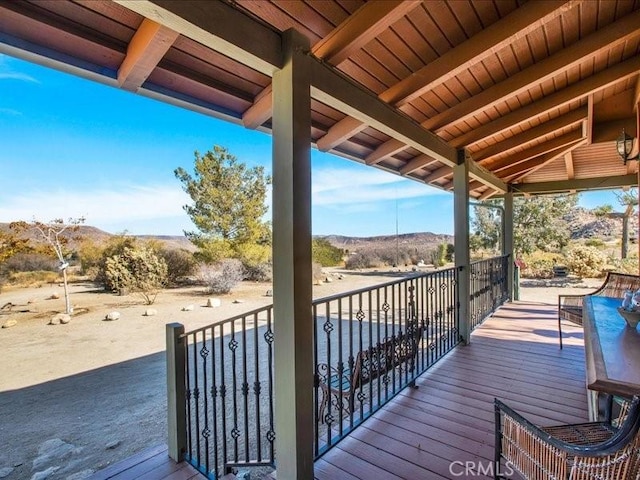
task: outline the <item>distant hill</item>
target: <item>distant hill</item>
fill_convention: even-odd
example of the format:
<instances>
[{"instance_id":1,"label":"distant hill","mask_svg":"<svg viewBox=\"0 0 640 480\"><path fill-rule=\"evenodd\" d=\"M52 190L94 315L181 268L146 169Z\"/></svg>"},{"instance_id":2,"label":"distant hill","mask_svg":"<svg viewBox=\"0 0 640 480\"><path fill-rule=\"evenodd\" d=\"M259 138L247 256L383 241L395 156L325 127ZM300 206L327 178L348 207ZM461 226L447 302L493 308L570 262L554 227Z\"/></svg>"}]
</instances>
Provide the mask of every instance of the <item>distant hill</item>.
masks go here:
<instances>
[{"instance_id":1,"label":"distant hill","mask_svg":"<svg viewBox=\"0 0 640 480\"><path fill-rule=\"evenodd\" d=\"M77 230L63 233L63 237L69 238L70 247L75 248L83 239L89 239L98 244L106 242L115 235L92 226L84 225L80 225ZM196 248L185 236L155 235L132 235L130 236L144 240L156 240L164 244L169 248L180 248L195 252ZM39 233L33 230L27 230L21 234L21 238L26 238L36 243L45 243ZM10 232L9 223L0 223L0 232Z\"/></svg>"},{"instance_id":2,"label":"distant hill","mask_svg":"<svg viewBox=\"0 0 640 480\"><path fill-rule=\"evenodd\" d=\"M337 235L316 236L326 240L336 247L351 251L355 251L361 249L387 247L394 247L398 244L404 247L411 247L415 246L426 247L432 247L444 242L449 243L453 243L453 236L446 234L437 234L430 232L418 232L395 235L391 235L364 237L356 237Z\"/></svg>"}]
</instances>

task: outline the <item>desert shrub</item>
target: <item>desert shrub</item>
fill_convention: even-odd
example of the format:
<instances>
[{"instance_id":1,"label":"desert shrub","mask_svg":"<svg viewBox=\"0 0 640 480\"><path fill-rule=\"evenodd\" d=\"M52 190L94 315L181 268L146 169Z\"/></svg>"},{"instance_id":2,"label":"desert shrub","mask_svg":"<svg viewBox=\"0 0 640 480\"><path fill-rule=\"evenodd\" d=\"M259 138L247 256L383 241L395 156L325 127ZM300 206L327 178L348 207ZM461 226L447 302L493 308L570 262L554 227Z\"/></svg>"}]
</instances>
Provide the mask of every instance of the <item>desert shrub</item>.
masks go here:
<instances>
[{"instance_id":1,"label":"desert shrub","mask_svg":"<svg viewBox=\"0 0 640 480\"><path fill-rule=\"evenodd\" d=\"M385 262L378 256L377 252L367 250L363 250L353 254L349 256L349 257L345 263L345 268L350 269L377 268L385 265Z\"/></svg>"},{"instance_id":2,"label":"desert shrub","mask_svg":"<svg viewBox=\"0 0 640 480\"><path fill-rule=\"evenodd\" d=\"M94 281L103 285L107 289L113 289L107 276L107 261L108 259L118 255L122 255L126 249L130 249L137 248L138 242L136 238L125 234L121 234L110 238L103 248L96 270Z\"/></svg>"},{"instance_id":3,"label":"desert shrub","mask_svg":"<svg viewBox=\"0 0 640 480\"><path fill-rule=\"evenodd\" d=\"M242 264L244 271L244 279L252 281L258 281L265 282L271 280L271 264L270 260L271 254L271 246L267 244L254 244L242 244L238 246L235 256Z\"/></svg>"},{"instance_id":4,"label":"desert shrub","mask_svg":"<svg viewBox=\"0 0 640 480\"><path fill-rule=\"evenodd\" d=\"M167 266L167 280L169 284L175 284L179 282L179 280L190 276L195 273L197 265L193 254L185 249L169 248L159 246L156 251L156 254L163 259Z\"/></svg>"},{"instance_id":5,"label":"desert shrub","mask_svg":"<svg viewBox=\"0 0 640 480\"><path fill-rule=\"evenodd\" d=\"M23 272L13 272L8 274L6 278L6 283L19 287L40 287L47 284L52 284L60 281L60 275L58 272L48 271L25 271Z\"/></svg>"},{"instance_id":6,"label":"desert shrub","mask_svg":"<svg viewBox=\"0 0 640 480\"><path fill-rule=\"evenodd\" d=\"M224 294L228 293L241 282L244 276L244 270L241 262L236 259L225 259L215 264L201 264L200 269L197 277L205 284L207 293L216 294Z\"/></svg>"},{"instance_id":7,"label":"desert shrub","mask_svg":"<svg viewBox=\"0 0 640 480\"><path fill-rule=\"evenodd\" d=\"M314 238L312 241L312 256L313 262L319 263L322 266L326 267L339 265L342 261L343 254L342 250L332 245L328 240L321 238Z\"/></svg>"},{"instance_id":8,"label":"desert shrub","mask_svg":"<svg viewBox=\"0 0 640 480\"><path fill-rule=\"evenodd\" d=\"M572 273L580 277L598 277L602 275L607 259L603 253L595 247L576 245L568 250L566 256L566 264Z\"/></svg>"},{"instance_id":9,"label":"desert shrub","mask_svg":"<svg viewBox=\"0 0 640 480\"><path fill-rule=\"evenodd\" d=\"M324 278L324 275L322 270L322 266L320 263L314 262L312 264L312 278L313 282L317 284L321 282Z\"/></svg>"},{"instance_id":10,"label":"desert shrub","mask_svg":"<svg viewBox=\"0 0 640 480\"><path fill-rule=\"evenodd\" d=\"M92 278L97 278L101 264L103 261L103 255L106 247L90 239L86 238L80 244L78 248L78 257L82 274L86 275Z\"/></svg>"},{"instance_id":11,"label":"desert shrub","mask_svg":"<svg viewBox=\"0 0 640 480\"><path fill-rule=\"evenodd\" d=\"M122 253L114 255L106 259L105 273L109 288L115 291L128 291L140 294L148 305L152 304L160 291L167 282L167 263L146 246L131 247L126 247Z\"/></svg>"},{"instance_id":12,"label":"desert shrub","mask_svg":"<svg viewBox=\"0 0 640 480\"><path fill-rule=\"evenodd\" d=\"M9 272L24 272L47 271L58 271L59 261L49 255L41 253L18 253L4 262L4 268Z\"/></svg>"},{"instance_id":13,"label":"desert shrub","mask_svg":"<svg viewBox=\"0 0 640 480\"><path fill-rule=\"evenodd\" d=\"M272 266L270 262L266 262L255 265L243 265L244 271L244 279L246 280L258 282L270 282L272 279Z\"/></svg>"},{"instance_id":14,"label":"desert shrub","mask_svg":"<svg viewBox=\"0 0 640 480\"><path fill-rule=\"evenodd\" d=\"M559 253L535 251L523 257L525 267L521 270L521 274L523 277L534 278L552 278L554 274L552 268L562 262L562 257Z\"/></svg>"},{"instance_id":15,"label":"desert shrub","mask_svg":"<svg viewBox=\"0 0 640 480\"><path fill-rule=\"evenodd\" d=\"M639 261L637 256L633 256L625 259L615 258L617 259L610 259L609 263L613 266L613 270L624 273L630 274L637 275L639 270Z\"/></svg>"},{"instance_id":16,"label":"desert shrub","mask_svg":"<svg viewBox=\"0 0 640 480\"><path fill-rule=\"evenodd\" d=\"M585 241L585 246L600 248L606 247L605 246L604 242L600 239L596 238L590 238Z\"/></svg>"}]
</instances>

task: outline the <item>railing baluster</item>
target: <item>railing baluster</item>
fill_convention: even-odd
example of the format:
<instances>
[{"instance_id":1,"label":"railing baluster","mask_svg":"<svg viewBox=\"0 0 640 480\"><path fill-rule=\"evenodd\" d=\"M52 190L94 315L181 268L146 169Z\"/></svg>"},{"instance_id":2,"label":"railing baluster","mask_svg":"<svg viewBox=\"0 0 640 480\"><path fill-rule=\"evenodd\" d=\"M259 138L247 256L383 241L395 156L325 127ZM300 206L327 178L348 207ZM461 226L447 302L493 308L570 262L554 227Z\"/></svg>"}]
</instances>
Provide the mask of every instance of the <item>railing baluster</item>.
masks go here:
<instances>
[{"instance_id":1,"label":"railing baluster","mask_svg":"<svg viewBox=\"0 0 640 480\"><path fill-rule=\"evenodd\" d=\"M455 268L419 274L395 281L313 301L314 361L314 401L315 411L314 454L317 459L391 399L460 342L459 330L460 326L459 270ZM220 477L232 468L246 466L275 465L274 451L273 384L273 314L272 305L184 334L186 356L185 381L187 458L202 471ZM507 298L507 268L509 260L507 256L471 264L470 312L473 316L472 328L477 326L487 315Z\"/></svg>"}]
</instances>

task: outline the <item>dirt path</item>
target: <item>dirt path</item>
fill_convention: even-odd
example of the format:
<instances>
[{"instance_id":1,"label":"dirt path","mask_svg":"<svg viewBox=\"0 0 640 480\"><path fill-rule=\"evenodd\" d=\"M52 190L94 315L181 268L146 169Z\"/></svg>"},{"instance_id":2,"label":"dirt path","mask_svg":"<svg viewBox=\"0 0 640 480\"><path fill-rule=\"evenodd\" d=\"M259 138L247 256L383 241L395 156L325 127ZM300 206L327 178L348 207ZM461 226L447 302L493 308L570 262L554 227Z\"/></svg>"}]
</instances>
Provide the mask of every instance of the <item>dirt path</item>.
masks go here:
<instances>
[{"instance_id":1,"label":"dirt path","mask_svg":"<svg viewBox=\"0 0 640 480\"><path fill-rule=\"evenodd\" d=\"M46 325L53 314L64 309L64 298L48 299L57 292L62 297L62 288L55 286L7 291L0 294L0 307L11 301L13 313L0 315L0 324L15 318L18 324L0 331L0 351L2 355L0 374L0 479L79 479L150 446L166 442L165 397L165 323L180 322L189 330L271 303L273 299L265 295L270 285L245 282L230 295L220 297L221 307L206 308L207 297L200 287L173 289L161 293L153 306L147 307L135 296L121 297L99 291L91 284L73 284L70 297L77 313L68 325ZM343 272L343 279L333 276L333 282L314 287L314 297L320 297L396 279L407 272L374 272L355 274ZM586 293L600 280L561 287L556 282L546 285L522 283L521 299L554 303L560 288L567 293ZM102 319L111 311L121 312L120 320L107 322ZM148 308L156 309L157 315L143 315ZM193 311L181 310L193 304Z\"/></svg>"}]
</instances>

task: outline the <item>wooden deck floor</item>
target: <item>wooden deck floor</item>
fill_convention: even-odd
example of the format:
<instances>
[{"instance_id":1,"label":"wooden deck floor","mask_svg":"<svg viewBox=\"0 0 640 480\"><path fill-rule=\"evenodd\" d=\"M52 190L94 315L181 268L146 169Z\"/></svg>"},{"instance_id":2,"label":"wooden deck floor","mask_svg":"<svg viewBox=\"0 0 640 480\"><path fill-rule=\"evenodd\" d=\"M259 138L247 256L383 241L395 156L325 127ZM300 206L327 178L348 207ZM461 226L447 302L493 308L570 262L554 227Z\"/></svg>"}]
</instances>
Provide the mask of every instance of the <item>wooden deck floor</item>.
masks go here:
<instances>
[{"instance_id":1,"label":"wooden deck floor","mask_svg":"<svg viewBox=\"0 0 640 480\"><path fill-rule=\"evenodd\" d=\"M474 332L470 346L457 348L418 380L418 389L407 389L316 463L315 476L316 480L389 479L417 479L424 480L472 478L488 478L481 475L460 475L464 461L481 462L485 469L493 458L493 398L498 397L536 423L545 425L582 422L588 420L582 328L563 324L564 349L560 351L557 336L557 307L545 304L513 303L503 307ZM204 478L186 463L176 464L167 457L166 447L155 447L97 473L91 480L119 479L144 479L148 480Z\"/></svg>"},{"instance_id":2,"label":"wooden deck floor","mask_svg":"<svg viewBox=\"0 0 640 480\"><path fill-rule=\"evenodd\" d=\"M557 306L515 302L502 308L474 332L470 346L458 347L417 381L418 389L407 389L316 463L315 476L317 480L352 479L431 479L488 478L482 475L460 475L463 469L461 462L482 462L484 470L493 461L494 427L493 400L496 396L535 422L545 425L588 421L582 328L563 324L565 347L560 351L557 336ZM473 474L487 471L478 469Z\"/></svg>"},{"instance_id":3,"label":"wooden deck floor","mask_svg":"<svg viewBox=\"0 0 640 480\"><path fill-rule=\"evenodd\" d=\"M136 455L114 464L103 470L97 472L88 480L131 480L135 479L146 480L177 480L200 479L204 478L196 469L186 462L176 463L168 456L168 450L166 445L161 445L144 450Z\"/></svg>"}]
</instances>

